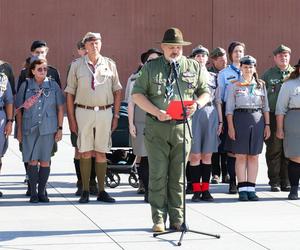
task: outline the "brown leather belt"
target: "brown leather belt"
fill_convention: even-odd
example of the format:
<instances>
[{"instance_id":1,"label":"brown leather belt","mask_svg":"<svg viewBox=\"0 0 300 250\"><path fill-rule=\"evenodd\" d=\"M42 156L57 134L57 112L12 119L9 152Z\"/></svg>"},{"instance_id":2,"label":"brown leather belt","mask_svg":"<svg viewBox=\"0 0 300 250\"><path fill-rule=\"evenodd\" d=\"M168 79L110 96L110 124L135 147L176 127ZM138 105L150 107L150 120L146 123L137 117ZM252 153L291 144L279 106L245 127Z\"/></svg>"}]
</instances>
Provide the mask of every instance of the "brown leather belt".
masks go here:
<instances>
[{"instance_id":1,"label":"brown leather belt","mask_svg":"<svg viewBox=\"0 0 300 250\"><path fill-rule=\"evenodd\" d=\"M93 111L105 110L112 107L112 104L101 106L93 106L95 107L85 105L77 104L76 103L76 107L82 108L84 109L95 110Z\"/></svg>"}]
</instances>

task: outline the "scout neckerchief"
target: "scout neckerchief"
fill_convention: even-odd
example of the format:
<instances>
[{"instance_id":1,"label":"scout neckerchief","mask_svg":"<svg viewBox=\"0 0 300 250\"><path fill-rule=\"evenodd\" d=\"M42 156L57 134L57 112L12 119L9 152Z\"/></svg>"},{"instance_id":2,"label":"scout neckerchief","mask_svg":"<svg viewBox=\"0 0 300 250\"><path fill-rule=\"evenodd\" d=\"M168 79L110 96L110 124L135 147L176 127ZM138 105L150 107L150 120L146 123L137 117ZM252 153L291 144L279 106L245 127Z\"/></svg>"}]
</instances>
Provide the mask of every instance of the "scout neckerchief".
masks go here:
<instances>
[{"instance_id":1,"label":"scout neckerchief","mask_svg":"<svg viewBox=\"0 0 300 250\"><path fill-rule=\"evenodd\" d=\"M241 72L239 68L238 68L232 64L230 64L230 68L238 74L238 77L240 77Z\"/></svg>"},{"instance_id":2,"label":"scout neckerchief","mask_svg":"<svg viewBox=\"0 0 300 250\"><path fill-rule=\"evenodd\" d=\"M170 66L170 71L166 84L165 97L167 101L171 101L169 100L173 97L174 93L174 85L176 80L175 78L175 74L173 66L169 64ZM176 63L176 67L179 67L179 65L177 61Z\"/></svg>"},{"instance_id":3,"label":"scout neckerchief","mask_svg":"<svg viewBox=\"0 0 300 250\"><path fill-rule=\"evenodd\" d=\"M92 79L91 86L92 90L95 90L95 86L96 87L99 85L101 85L107 80L108 76L109 75L105 75L105 76L102 82L98 82L97 78L96 77L96 67L91 63L87 61L87 57L85 57L85 62L87 66L87 67L92 75ZM101 57L99 57L97 63L98 65L98 61L101 60Z\"/></svg>"},{"instance_id":4,"label":"scout neckerchief","mask_svg":"<svg viewBox=\"0 0 300 250\"><path fill-rule=\"evenodd\" d=\"M254 90L257 84L255 83L257 82L249 82L245 80L242 82L237 82L235 83L236 85L241 87L242 86L250 86L250 94L252 95L254 94Z\"/></svg>"}]
</instances>

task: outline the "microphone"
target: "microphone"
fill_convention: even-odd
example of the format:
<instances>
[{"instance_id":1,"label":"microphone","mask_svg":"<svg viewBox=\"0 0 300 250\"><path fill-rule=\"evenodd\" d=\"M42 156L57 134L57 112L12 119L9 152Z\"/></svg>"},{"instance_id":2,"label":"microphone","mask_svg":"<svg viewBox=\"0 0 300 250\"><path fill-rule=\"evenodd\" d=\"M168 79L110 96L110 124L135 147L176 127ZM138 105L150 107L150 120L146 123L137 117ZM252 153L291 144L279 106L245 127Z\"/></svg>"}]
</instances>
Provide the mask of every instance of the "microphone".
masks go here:
<instances>
[{"instance_id":1,"label":"microphone","mask_svg":"<svg viewBox=\"0 0 300 250\"><path fill-rule=\"evenodd\" d=\"M170 62L171 66L173 70L175 79L178 79L179 75L179 64L175 59L171 59Z\"/></svg>"}]
</instances>

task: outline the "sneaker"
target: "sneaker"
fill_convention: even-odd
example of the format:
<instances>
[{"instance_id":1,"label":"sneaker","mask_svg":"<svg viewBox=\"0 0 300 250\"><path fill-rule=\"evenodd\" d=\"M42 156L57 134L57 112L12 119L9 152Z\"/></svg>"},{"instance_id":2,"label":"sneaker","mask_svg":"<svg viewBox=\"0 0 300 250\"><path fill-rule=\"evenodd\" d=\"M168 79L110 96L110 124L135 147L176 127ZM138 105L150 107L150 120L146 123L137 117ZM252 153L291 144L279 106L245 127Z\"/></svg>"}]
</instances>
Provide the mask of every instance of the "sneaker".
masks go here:
<instances>
[{"instance_id":1,"label":"sneaker","mask_svg":"<svg viewBox=\"0 0 300 250\"><path fill-rule=\"evenodd\" d=\"M32 197L31 195L29 202L32 203L38 203L39 201L38 196L37 195L33 195Z\"/></svg>"},{"instance_id":2,"label":"sneaker","mask_svg":"<svg viewBox=\"0 0 300 250\"><path fill-rule=\"evenodd\" d=\"M220 180L219 181L219 176L218 175L214 175L211 180L211 184L218 184Z\"/></svg>"},{"instance_id":3,"label":"sneaker","mask_svg":"<svg viewBox=\"0 0 300 250\"><path fill-rule=\"evenodd\" d=\"M88 203L89 201L89 191L83 191L79 200L79 203Z\"/></svg>"},{"instance_id":4,"label":"sneaker","mask_svg":"<svg viewBox=\"0 0 300 250\"><path fill-rule=\"evenodd\" d=\"M170 230L181 231L181 227L182 223L178 222L176 223L172 223L170 226Z\"/></svg>"},{"instance_id":5,"label":"sneaker","mask_svg":"<svg viewBox=\"0 0 300 250\"><path fill-rule=\"evenodd\" d=\"M200 202L201 200L201 192L195 192L192 197L191 201L194 202Z\"/></svg>"},{"instance_id":6,"label":"sneaker","mask_svg":"<svg viewBox=\"0 0 300 250\"><path fill-rule=\"evenodd\" d=\"M110 203L114 203L115 201L115 199L110 196L106 191L102 191L100 192L99 193L97 199L97 201L101 201Z\"/></svg>"},{"instance_id":7,"label":"sneaker","mask_svg":"<svg viewBox=\"0 0 300 250\"><path fill-rule=\"evenodd\" d=\"M237 187L235 183L233 182L229 184L229 194L236 194L237 192Z\"/></svg>"},{"instance_id":8,"label":"sneaker","mask_svg":"<svg viewBox=\"0 0 300 250\"><path fill-rule=\"evenodd\" d=\"M280 192L280 187L276 184L272 185L271 186L271 192Z\"/></svg>"},{"instance_id":9,"label":"sneaker","mask_svg":"<svg viewBox=\"0 0 300 250\"><path fill-rule=\"evenodd\" d=\"M210 202L214 201L214 198L213 198L208 190L202 192L202 197L200 198L204 201L206 201Z\"/></svg>"},{"instance_id":10,"label":"sneaker","mask_svg":"<svg viewBox=\"0 0 300 250\"><path fill-rule=\"evenodd\" d=\"M239 195L239 199L238 197L239 201L248 201L248 192L244 191L242 191L238 193Z\"/></svg>"},{"instance_id":11,"label":"sneaker","mask_svg":"<svg viewBox=\"0 0 300 250\"><path fill-rule=\"evenodd\" d=\"M247 192L248 194L248 200L251 201L258 201L259 199L259 198L256 194L255 192Z\"/></svg>"},{"instance_id":12,"label":"sneaker","mask_svg":"<svg viewBox=\"0 0 300 250\"><path fill-rule=\"evenodd\" d=\"M152 228L152 231L155 232L164 232L165 230L165 225L162 223L155 223Z\"/></svg>"}]
</instances>

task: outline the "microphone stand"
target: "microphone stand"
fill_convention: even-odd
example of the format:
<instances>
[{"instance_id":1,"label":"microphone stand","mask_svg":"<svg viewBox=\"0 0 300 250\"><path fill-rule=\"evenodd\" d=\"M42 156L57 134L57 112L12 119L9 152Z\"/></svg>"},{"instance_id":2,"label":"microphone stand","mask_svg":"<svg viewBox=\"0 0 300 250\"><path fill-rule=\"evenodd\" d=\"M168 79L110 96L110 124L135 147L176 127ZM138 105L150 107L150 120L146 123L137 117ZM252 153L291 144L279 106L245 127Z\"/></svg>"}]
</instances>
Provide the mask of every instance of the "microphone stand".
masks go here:
<instances>
[{"instance_id":1,"label":"microphone stand","mask_svg":"<svg viewBox=\"0 0 300 250\"><path fill-rule=\"evenodd\" d=\"M178 62L172 60L171 64L174 75L176 85L180 99L181 104L183 112L183 149L182 167L182 171L183 175L185 173L186 159L186 126L188 127L189 135L192 140L192 135L190 125L188 122L188 119L186 110L180 89L178 80L179 76L179 66ZM182 223L179 231L175 230L171 230L159 233L154 233L152 237L156 237L161 235L173 233L177 232L181 232L180 238L177 244L179 246L181 246L184 234L188 232L210 236L214 237L218 239L220 238L220 235L203 232L198 231L190 229L189 228L186 221L186 195L185 186L186 184L185 177L184 175L183 182L183 223Z\"/></svg>"}]
</instances>

